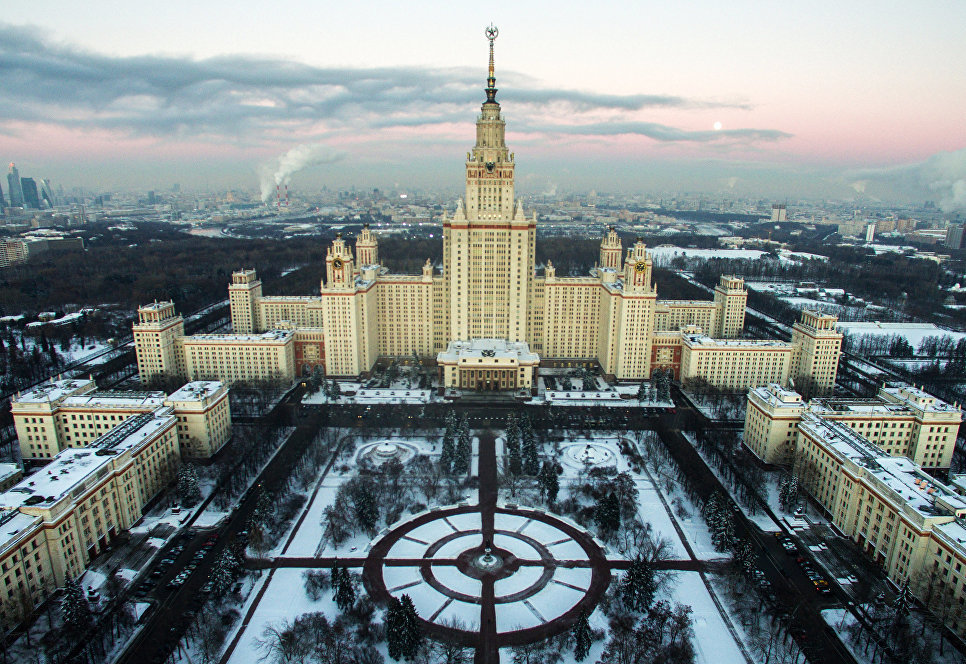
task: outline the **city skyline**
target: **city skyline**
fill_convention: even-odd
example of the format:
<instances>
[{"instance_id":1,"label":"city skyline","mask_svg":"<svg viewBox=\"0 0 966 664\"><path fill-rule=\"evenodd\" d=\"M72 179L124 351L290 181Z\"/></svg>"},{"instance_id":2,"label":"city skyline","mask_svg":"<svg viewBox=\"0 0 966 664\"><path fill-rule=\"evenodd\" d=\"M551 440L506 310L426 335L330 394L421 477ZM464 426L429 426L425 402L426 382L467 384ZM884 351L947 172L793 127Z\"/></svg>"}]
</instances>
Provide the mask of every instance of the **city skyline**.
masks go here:
<instances>
[{"instance_id":1,"label":"city skyline","mask_svg":"<svg viewBox=\"0 0 966 664\"><path fill-rule=\"evenodd\" d=\"M299 145L326 151L328 163L298 175L294 185L444 187L452 172L454 147L467 148L473 135L465 110L482 102L484 40L481 27L494 20L504 33L497 42L497 82L512 127L508 137L527 157L520 170L521 189L536 192L556 187L613 190L731 191L738 195L846 197L851 194L936 201L951 211L966 205L966 137L958 120L966 95L949 63L964 51L955 34L966 9L953 4L919 7L860 4L812 7L808 13L738 2L723 8L700 2L687 11L609 3L600 8L533 5L513 7L410 9L375 2L368 10L314 7L295 2L273 10L243 3L207 3L186 20L177 3L124 18L100 2L81 11L68 3L50 2L40 25L37 12L11 6L0 29L0 88L13 102L0 116L8 160L70 186L151 187L179 181L208 182L214 187L256 187L260 169Z\"/></svg>"}]
</instances>

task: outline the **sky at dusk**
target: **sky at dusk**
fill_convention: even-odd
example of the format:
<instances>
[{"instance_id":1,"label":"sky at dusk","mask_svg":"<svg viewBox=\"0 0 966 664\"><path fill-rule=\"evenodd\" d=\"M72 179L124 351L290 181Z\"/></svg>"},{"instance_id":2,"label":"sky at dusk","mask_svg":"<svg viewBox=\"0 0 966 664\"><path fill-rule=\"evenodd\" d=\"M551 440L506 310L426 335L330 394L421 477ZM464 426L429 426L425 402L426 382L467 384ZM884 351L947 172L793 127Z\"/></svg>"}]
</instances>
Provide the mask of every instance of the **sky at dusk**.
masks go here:
<instances>
[{"instance_id":1,"label":"sky at dusk","mask_svg":"<svg viewBox=\"0 0 966 664\"><path fill-rule=\"evenodd\" d=\"M964 2L716 2L660 3L616 2L363 3L206 1L154 3L43 1L4 4L0 33L0 159L17 162L23 175L46 176L66 186L162 188L173 183L256 189L260 174L293 147L326 155L293 179L293 186L397 186L459 189L463 157L474 141L473 123L484 96L487 48L482 29L492 21L501 29L496 44L497 83L522 191L593 188L603 191L732 191L745 195L846 197L853 194L938 201L949 209L966 208L966 51Z\"/></svg>"}]
</instances>

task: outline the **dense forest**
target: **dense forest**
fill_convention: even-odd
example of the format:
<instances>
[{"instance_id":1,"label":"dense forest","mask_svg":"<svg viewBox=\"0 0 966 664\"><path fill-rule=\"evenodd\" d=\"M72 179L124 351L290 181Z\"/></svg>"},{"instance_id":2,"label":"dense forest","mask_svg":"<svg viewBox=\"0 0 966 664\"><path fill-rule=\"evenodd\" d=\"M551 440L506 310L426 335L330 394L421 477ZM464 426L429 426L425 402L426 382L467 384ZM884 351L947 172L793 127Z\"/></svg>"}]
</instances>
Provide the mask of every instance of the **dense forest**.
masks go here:
<instances>
[{"instance_id":1,"label":"dense forest","mask_svg":"<svg viewBox=\"0 0 966 664\"><path fill-rule=\"evenodd\" d=\"M86 251L41 254L25 264L0 270L0 315L31 314L45 310L62 311L72 306L92 306L108 303L131 309L156 299L173 299L181 312L193 311L214 300L227 297L226 287L232 271L243 266L256 266L262 278L270 282L279 277L284 270L320 261L323 241L308 242L297 239L283 241L210 238L187 235L166 224L139 224L135 230L113 231L101 223L87 227Z\"/></svg>"}]
</instances>

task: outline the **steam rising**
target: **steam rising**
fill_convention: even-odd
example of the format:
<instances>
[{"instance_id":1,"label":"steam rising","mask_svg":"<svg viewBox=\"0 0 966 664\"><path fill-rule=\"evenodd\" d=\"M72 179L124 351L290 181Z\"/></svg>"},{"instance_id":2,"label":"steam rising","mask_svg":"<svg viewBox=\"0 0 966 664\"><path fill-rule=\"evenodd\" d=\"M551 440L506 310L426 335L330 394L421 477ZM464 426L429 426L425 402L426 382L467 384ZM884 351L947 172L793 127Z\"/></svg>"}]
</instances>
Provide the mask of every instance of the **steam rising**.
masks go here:
<instances>
[{"instance_id":1,"label":"steam rising","mask_svg":"<svg viewBox=\"0 0 966 664\"><path fill-rule=\"evenodd\" d=\"M347 155L343 152L336 151L321 143L299 145L260 167L260 189L262 202L268 202L271 198L276 187L288 184L293 174L308 167L340 161Z\"/></svg>"},{"instance_id":2,"label":"steam rising","mask_svg":"<svg viewBox=\"0 0 966 664\"><path fill-rule=\"evenodd\" d=\"M921 198L938 198L937 202L941 210L948 213L966 211L966 148L957 151L934 154L922 162L889 168L865 170L851 173L849 184L859 194L865 193L874 186L878 189L887 188L891 191L904 193Z\"/></svg>"}]
</instances>

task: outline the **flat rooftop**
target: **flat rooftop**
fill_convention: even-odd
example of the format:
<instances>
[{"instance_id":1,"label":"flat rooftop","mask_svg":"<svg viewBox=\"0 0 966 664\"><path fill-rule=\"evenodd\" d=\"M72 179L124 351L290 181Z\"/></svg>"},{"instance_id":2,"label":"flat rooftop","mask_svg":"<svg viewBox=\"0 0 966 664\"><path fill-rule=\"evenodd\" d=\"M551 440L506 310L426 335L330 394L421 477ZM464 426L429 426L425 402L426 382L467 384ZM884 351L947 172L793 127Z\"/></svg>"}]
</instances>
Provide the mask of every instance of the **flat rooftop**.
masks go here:
<instances>
[{"instance_id":1,"label":"flat rooftop","mask_svg":"<svg viewBox=\"0 0 966 664\"><path fill-rule=\"evenodd\" d=\"M184 337L184 344L203 343L221 343L230 344L242 342L251 343L275 343L281 341L286 341L293 337L293 332L288 330L276 330L263 333L255 334L200 334Z\"/></svg>"},{"instance_id":2,"label":"flat rooftop","mask_svg":"<svg viewBox=\"0 0 966 664\"><path fill-rule=\"evenodd\" d=\"M186 384L167 397L167 400L174 401L199 401L205 398L211 397L223 387L223 383L219 381L194 381Z\"/></svg>"},{"instance_id":3,"label":"flat rooftop","mask_svg":"<svg viewBox=\"0 0 966 664\"><path fill-rule=\"evenodd\" d=\"M936 506L936 500L942 498L952 509L966 509L966 501L949 487L934 479L908 458L891 456L883 452L847 426L837 421L824 419L810 413L804 413L799 429L818 439L841 456L864 468L872 475L894 492L897 498L927 518L948 512L948 508Z\"/></svg>"},{"instance_id":4,"label":"flat rooftop","mask_svg":"<svg viewBox=\"0 0 966 664\"><path fill-rule=\"evenodd\" d=\"M19 542L21 537L28 531L32 530L41 522L41 517L24 514L15 510L0 513L0 554L5 553L10 546Z\"/></svg>"},{"instance_id":5,"label":"flat rooftop","mask_svg":"<svg viewBox=\"0 0 966 664\"><path fill-rule=\"evenodd\" d=\"M777 340L758 340L736 339L716 339L704 334L683 334L682 337L685 342L692 346L709 346L716 347L745 348L751 349L761 348L791 349L791 343Z\"/></svg>"},{"instance_id":6,"label":"flat rooftop","mask_svg":"<svg viewBox=\"0 0 966 664\"><path fill-rule=\"evenodd\" d=\"M119 453L136 448L149 439L158 431L177 422L169 408L158 412L146 413L130 418L111 431L96 439L88 447L66 449L57 454L50 463L31 475L26 477L6 492L0 495L0 509L17 509L23 506L50 506L85 483L89 477L107 467Z\"/></svg>"},{"instance_id":7,"label":"flat rooftop","mask_svg":"<svg viewBox=\"0 0 966 664\"><path fill-rule=\"evenodd\" d=\"M51 381L21 394L14 399L14 403L49 403L57 401L78 391L84 389L92 390L96 388L94 381L87 379L68 379Z\"/></svg>"},{"instance_id":8,"label":"flat rooftop","mask_svg":"<svg viewBox=\"0 0 966 664\"><path fill-rule=\"evenodd\" d=\"M100 392L96 391L81 395L66 397L60 405L65 408L127 408L150 409L162 406L165 398L164 392L160 391L143 392L125 391L106 391Z\"/></svg>"},{"instance_id":9,"label":"flat rooftop","mask_svg":"<svg viewBox=\"0 0 966 664\"><path fill-rule=\"evenodd\" d=\"M445 352L439 353L438 360L454 362L471 359L494 359L517 360L521 362L539 362L539 356L535 353L530 352L529 345L525 342L512 342L502 339L474 339L469 341L454 341L450 342Z\"/></svg>"}]
</instances>

